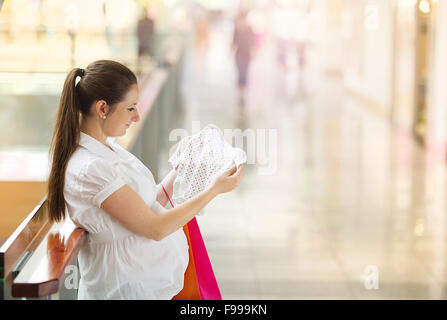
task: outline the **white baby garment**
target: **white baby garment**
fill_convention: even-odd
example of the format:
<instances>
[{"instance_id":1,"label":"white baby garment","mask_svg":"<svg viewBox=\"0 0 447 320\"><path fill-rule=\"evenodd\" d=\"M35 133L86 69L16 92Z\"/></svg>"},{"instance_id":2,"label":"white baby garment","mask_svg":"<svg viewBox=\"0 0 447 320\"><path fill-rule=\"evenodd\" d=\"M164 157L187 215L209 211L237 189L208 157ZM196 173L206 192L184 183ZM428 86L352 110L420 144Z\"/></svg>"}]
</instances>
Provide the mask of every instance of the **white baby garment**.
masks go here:
<instances>
[{"instance_id":1,"label":"white baby garment","mask_svg":"<svg viewBox=\"0 0 447 320\"><path fill-rule=\"evenodd\" d=\"M170 157L169 162L173 168L177 168L177 177L174 183L174 189L172 199L175 204L180 204L202 191L217 178L220 174L236 165L237 167L241 164L246 162L246 154L241 148L234 148L226 141L220 129L214 125L208 125L195 135L189 136L184 138L180 141L174 154Z\"/></svg>"}]
</instances>

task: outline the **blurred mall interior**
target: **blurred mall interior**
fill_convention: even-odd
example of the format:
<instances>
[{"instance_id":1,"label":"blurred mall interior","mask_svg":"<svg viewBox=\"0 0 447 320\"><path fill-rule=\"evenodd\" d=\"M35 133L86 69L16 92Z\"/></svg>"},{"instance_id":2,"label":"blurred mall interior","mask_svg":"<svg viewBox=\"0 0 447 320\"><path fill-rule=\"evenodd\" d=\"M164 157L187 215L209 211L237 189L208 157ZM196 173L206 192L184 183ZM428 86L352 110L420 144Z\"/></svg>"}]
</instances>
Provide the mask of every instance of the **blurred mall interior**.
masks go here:
<instances>
[{"instance_id":1,"label":"blurred mall interior","mask_svg":"<svg viewBox=\"0 0 447 320\"><path fill-rule=\"evenodd\" d=\"M61 91L66 74L73 67L83 68L96 59L113 59L125 64L138 75L140 90L139 112L148 118L120 141L149 167L158 182L169 171L168 154L177 141L175 130L184 129L190 134L210 123L239 134L249 159L242 184L233 192L221 196L209 204L197 218L223 299L443 299L447 297L447 226L446 195L447 96L447 4L445 0L27 0L0 0L0 252L2 297L10 300L12 283L23 266L37 260L38 244L31 235L13 256L10 249L19 234L36 230L29 217L43 207L49 166L48 152ZM244 46L235 40L237 17L243 11L253 36L246 87L238 86L237 46ZM60 289L52 298L74 297ZM28 262L20 263L24 252L32 256ZM149 24L140 23L145 16Z\"/></svg>"}]
</instances>

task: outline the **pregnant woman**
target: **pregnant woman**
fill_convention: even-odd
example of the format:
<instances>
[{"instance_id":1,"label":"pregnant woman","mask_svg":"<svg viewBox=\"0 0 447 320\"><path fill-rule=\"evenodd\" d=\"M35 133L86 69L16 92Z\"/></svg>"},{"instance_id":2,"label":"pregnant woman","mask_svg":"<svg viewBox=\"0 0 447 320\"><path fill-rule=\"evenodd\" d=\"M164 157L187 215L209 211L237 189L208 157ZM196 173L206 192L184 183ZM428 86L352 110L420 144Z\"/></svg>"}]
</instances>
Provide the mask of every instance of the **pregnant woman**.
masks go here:
<instances>
[{"instance_id":1,"label":"pregnant woman","mask_svg":"<svg viewBox=\"0 0 447 320\"><path fill-rule=\"evenodd\" d=\"M187 240L182 228L214 198L219 194L231 191L239 184L243 176L243 166L233 168L223 173L206 189L187 201L169 210L163 207L167 201L161 186L162 184L170 195L177 171L171 171L160 185L156 184L150 170L132 154L113 141L110 137L123 136L132 123L140 120L137 108L138 96L137 80L132 71L118 62L106 60L92 62L86 69L73 68L67 75L62 92L50 152L52 164L48 184L48 210L51 220L55 222L63 220L67 212L74 223L88 232L88 239L78 256L81 277L77 299L171 299L182 290L189 257Z\"/></svg>"}]
</instances>

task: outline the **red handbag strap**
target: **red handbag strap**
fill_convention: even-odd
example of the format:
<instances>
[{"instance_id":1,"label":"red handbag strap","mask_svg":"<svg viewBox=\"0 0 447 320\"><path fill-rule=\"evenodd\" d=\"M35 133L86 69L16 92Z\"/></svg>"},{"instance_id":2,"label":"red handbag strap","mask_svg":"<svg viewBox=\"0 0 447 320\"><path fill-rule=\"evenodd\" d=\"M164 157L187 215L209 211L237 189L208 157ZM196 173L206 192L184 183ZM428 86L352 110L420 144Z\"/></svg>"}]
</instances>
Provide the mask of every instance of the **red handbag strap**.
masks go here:
<instances>
[{"instance_id":1,"label":"red handbag strap","mask_svg":"<svg viewBox=\"0 0 447 320\"><path fill-rule=\"evenodd\" d=\"M172 207L174 208L174 206L170 198L163 185L161 184L160 184L164 192Z\"/></svg>"}]
</instances>

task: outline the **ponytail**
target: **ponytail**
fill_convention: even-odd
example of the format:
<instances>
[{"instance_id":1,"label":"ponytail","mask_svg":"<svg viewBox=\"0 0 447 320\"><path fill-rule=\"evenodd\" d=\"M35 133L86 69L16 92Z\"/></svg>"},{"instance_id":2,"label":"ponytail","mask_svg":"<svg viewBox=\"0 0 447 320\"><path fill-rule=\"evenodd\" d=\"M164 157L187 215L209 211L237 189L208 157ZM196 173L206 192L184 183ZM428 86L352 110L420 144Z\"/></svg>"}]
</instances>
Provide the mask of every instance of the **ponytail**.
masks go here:
<instances>
[{"instance_id":1,"label":"ponytail","mask_svg":"<svg viewBox=\"0 0 447 320\"><path fill-rule=\"evenodd\" d=\"M65 80L63 90L61 95L55 127L50 148L50 157L52 160L52 164L48 182L48 194L47 201L50 220L54 222L58 222L64 219L66 206L64 195L65 174L68 162L71 156L78 146L80 134L80 123L81 107L76 88L76 79L78 76L83 77L84 69L75 68L70 71Z\"/></svg>"}]
</instances>

